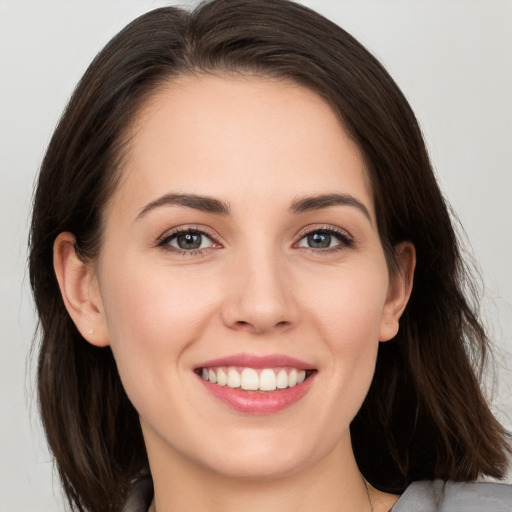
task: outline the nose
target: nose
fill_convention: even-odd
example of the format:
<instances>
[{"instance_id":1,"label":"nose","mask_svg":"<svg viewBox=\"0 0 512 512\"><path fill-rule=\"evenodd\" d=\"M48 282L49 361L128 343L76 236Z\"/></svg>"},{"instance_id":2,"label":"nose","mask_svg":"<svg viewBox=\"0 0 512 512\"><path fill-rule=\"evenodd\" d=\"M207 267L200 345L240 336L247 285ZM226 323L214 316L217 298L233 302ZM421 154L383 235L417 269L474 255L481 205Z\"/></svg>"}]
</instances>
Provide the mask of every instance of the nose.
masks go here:
<instances>
[{"instance_id":1,"label":"nose","mask_svg":"<svg viewBox=\"0 0 512 512\"><path fill-rule=\"evenodd\" d=\"M292 281L289 277L290 273L286 271L286 262L270 251L265 254L259 251L247 257L242 257L232 266L228 280L226 297L223 303L222 314L224 324L230 328L257 334L261 334L284 330L296 324L298 317L298 309L294 298Z\"/></svg>"}]
</instances>

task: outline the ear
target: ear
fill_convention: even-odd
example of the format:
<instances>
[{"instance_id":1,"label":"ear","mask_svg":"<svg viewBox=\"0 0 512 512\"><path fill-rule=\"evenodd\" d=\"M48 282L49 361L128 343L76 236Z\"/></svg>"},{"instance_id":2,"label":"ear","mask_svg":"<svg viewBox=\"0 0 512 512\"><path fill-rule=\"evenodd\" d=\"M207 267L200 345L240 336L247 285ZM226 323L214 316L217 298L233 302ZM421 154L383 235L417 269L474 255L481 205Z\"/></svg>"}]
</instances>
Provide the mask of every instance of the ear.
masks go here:
<instances>
[{"instance_id":1,"label":"ear","mask_svg":"<svg viewBox=\"0 0 512 512\"><path fill-rule=\"evenodd\" d=\"M397 269L390 278L387 298L384 307L379 330L379 341L383 342L391 340L397 333L399 328L399 320L408 302L412 290L414 271L416 263L416 254L414 245L410 242L403 242L395 246L395 257L397 261Z\"/></svg>"},{"instance_id":2,"label":"ear","mask_svg":"<svg viewBox=\"0 0 512 512\"><path fill-rule=\"evenodd\" d=\"M85 263L77 254L75 248L75 238L73 234L68 232L62 232L55 240L53 250L53 258L54 268L64 303L68 312L80 333L90 343L99 347L107 346L109 341L105 318L96 273L92 265Z\"/></svg>"}]
</instances>

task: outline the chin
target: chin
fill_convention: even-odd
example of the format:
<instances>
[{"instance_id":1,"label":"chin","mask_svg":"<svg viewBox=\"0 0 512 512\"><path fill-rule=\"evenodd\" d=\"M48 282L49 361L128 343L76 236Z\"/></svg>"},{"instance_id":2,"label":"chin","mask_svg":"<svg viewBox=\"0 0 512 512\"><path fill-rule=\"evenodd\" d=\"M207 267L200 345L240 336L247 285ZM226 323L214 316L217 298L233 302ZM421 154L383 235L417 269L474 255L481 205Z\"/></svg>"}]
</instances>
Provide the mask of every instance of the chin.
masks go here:
<instances>
[{"instance_id":1,"label":"chin","mask_svg":"<svg viewBox=\"0 0 512 512\"><path fill-rule=\"evenodd\" d=\"M240 456L226 458L220 463L209 465L209 469L217 474L226 478L250 481L256 481L275 480L288 477L298 472L303 465L302 458L295 455L290 457L288 453L276 456L276 454L253 454L240 454Z\"/></svg>"},{"instance_id":2,"label":"chin","mask_svg":"<svg viewBox=\"0 0 512 512\"><path fill-rule=\"evenodd\" d=\"M205 468L223 477L245 480L274 480L287 477L299 472L307 466L312 465L330 451L331 446L315 444L309 447L304 435L290 436L290 432L273 432L245 432L245 434L232 436L229 444L218 439L216 445L218 449L211 450L207 448L196 461Z\"/></svg>"}]
</instances>

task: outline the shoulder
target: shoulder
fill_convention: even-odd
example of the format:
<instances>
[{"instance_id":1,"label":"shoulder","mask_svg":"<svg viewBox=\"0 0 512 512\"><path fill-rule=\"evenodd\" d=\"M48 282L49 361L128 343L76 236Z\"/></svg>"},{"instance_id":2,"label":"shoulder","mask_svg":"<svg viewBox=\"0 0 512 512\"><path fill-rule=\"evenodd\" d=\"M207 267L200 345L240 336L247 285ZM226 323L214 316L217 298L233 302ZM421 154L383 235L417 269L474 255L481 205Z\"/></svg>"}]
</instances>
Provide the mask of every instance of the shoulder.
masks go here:
<instances>
[{"instance_id":1,"label":"shoulder","mask_svg":"<svg viewBox=\"0 0 512 512\"><path fill-rule=\"evenodd\" d=\"M437 480L415 482L410 485L393 507L391 512L512 512L512 486L507 484L489 483L470 483L446 482ZM150 477L146 477L137 481L132 488L122 512L146 512L150 505L153 495L152 481Z\"/></svg>"},{"instance_id":2,"label":"shoulder","mask_svg":"<svg viewBox=\"0 0 512 512\"><path fill-rule=\"evenodd\" d=\"M410 485L392 509L393 512L512 512L512 485L493 483L467 483L436 480L415 482Z\"/></svg>"}]
</instances>

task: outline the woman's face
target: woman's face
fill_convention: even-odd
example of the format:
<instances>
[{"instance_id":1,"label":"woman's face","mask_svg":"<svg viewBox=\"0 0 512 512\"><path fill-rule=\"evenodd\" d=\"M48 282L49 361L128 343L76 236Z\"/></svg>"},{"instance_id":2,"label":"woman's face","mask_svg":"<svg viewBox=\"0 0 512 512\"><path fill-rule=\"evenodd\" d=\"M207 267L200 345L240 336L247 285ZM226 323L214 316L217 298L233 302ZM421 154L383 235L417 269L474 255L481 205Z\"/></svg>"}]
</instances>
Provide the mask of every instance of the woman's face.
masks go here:
<instances>
[{"instance_id":1,"label":"woman's face","mask_svg":"<svg viewBox=\"0 0 512 512\"><path fill-rule=\"evenodd\" d=\"M393 336L407 297L407 285L402 278L390 279L377 228L371 188L360 153L327 103L311 91L293 84L262 78L181 77L154 95L135 121L120 183L105 211L104 243L96 267L97 284L95 334L85 334L91 343L111 345L128 396L138 411L151 462L184 461L221 474L256 478L288 474L336 454L340 456L350 452L349 424L361 406L372 379L379 340L384 342Z\"/></svg>"}]
</instances>

